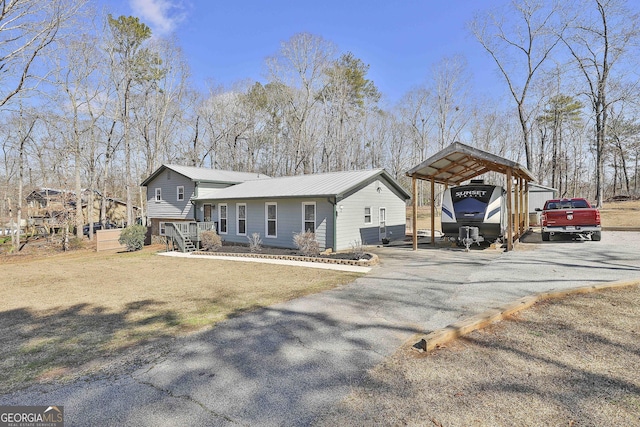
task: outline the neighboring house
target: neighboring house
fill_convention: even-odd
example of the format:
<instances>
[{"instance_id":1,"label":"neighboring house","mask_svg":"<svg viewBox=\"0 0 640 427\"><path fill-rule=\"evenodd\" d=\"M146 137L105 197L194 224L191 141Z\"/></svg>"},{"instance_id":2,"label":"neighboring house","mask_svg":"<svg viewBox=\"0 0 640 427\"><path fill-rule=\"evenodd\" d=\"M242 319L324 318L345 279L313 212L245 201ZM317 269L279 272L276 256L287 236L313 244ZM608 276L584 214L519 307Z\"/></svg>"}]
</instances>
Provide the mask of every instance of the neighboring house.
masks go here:
<instances>
[{"instance_id":1,"label":"neighboring house","mask_svg":"<svg viewBox=\"0 0 640 427\"><path fill-rule=\"evenodd\" d=\"M165 222L190 222L196 220L196 209L192 200L201 193L238 184L248 180L256 180L270 178L262 174L217 170L205 168L167 164L161 166L140 184L147 188L147 216L152 236L163 236L165 232ZM212 221L213 213L210 206L200 212L199 221Z\"/></svg>"},{"instance_id":2,"label":"neighboring house","mask_svg":"<svg viewBox=\"0 0 640 427\"><path fill-rule=\"evenodd\" d=\"M76 202L76 195L74 191L48 188L40 188L33 191L26 197L27 205L27 215L31 224L37 227L44 227L50 231L55 231L64 225L69 217L75 216ZM94 205L91 214L91 222L100 222L101 203L105 202L105 221L123 226L126 221L126 203L109 197L103 198L100 192L94 190ZM83 223L89 223L87 204L89 197L89 190L83 190L81 199L83 215ZM134 214L136 218L140 216L140 208L134 206Z\"/></svg>"},{"instance_id":3,"label":"neighboring house","mask_svg":"<svg viewBox=\"0 0 640 427\"><path fill-rule=\"evenodd\" d=\"M100 222L101 209L104 202L105 206L105 221L120 226L126 225L127 219L126 202L121 200L109 197L105 197L103 198L100 192L96 191L93 198L93 208L91 211L91 220L88 219L88 195L86 190L83 195L82 205L84 220L85 223L94 222ZM133 212L134 218L138 219L141 215L141 210L139 207L133 206Z\"/></svg>"},{"instance_id":4,"label":"neighboring house","mask_svg":"<svg viewBox=\"0 0 640 427\"><path fill-rule=\"evenodd\" d=\"M39 188L28 194L26 198L27 204L27 216L31 224L37 227L42 226L54 230L62 226L67 217L67 213L75 209L75 193L70 191L50 188Z\"/></svg>"},{"instance_id":5,"label":"neighboring house","mask_svg":"<svg viewBox=\"0 0 640 427\"><path fill-rule=\"evenodd\" d=\"M253 233L258 233L266 246L294 248L293 235L306 230L313 231L322 249L345 250L356 244L373 244L388 240L396 240L405 238L406 216L406 202L411 196L383 169L326 173L274 178L254 179L231 185L227 182L215 186L210 183L205 189L202 184L197 186L198 191L187 192L188 182L181 176L166 177L166 171L175 169L164 166L141 184L147 187L149 205L148 210L151 222L185 221L214 222L217 230L224 241L246 243ZM162 183L166 184L167 191L173 191L171 205L175 205L172 215L163 212L161 199L156 203L155 193ZM177 185L185 186L184 203L179 204L175 197ZM210 173L225 172L199 169Z\"/></svg>"}]
</instances>

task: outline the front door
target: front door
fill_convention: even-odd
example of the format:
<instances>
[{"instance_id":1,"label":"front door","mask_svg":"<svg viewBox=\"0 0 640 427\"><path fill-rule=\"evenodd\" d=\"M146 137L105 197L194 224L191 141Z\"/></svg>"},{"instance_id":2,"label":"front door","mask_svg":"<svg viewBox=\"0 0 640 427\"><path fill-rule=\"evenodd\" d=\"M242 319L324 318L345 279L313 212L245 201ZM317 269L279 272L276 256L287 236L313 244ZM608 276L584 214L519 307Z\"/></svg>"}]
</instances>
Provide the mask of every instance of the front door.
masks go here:
<instances>
[{"instance_id":1,"label":"front door","mask_svg":"<svg viewBox=\"0 0 640 427\"><path fill-rule=\"evenodd\" d=\"M204 216L203 220L204 222L208 222L211 221L211 214L212 208L211 204L204 204Z\"/></svg>"},{"instance_id":2,"label":"front door","mask_svg":"<svg viewBox=\"0 0 640 427\"><path fill-rule=\"evenodd\" d=\"M381 207L379 210L379 238L381 241L387 237L386 234L386 208Z\"/></svg>"}]
</instances>

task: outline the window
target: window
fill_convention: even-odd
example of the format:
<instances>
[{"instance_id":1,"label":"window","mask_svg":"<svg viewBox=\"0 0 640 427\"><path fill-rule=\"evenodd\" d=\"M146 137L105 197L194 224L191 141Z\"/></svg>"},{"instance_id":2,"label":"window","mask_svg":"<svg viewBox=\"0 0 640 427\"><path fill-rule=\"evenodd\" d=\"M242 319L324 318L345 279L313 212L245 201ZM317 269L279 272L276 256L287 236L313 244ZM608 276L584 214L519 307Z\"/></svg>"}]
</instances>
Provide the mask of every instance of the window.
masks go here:
<instances>
[{"instance_id":1,"label":"window","mask_svg":"<svg viewBox=\"0 0 640 427\"><path fill-rule=\"evenodd\" d=\"M247 235L246 226L246 203L238 203L236 206L236 215L237 235Z\"/></svg>"},{"instance_id":2,"label":"window","mask_svg":"<svg viewBox=\"0 0 640 427\"><path fill-rule=\"evenodd\" d=\"M365 224L370 224L372 223L371 208L372 207L365 207L364 210L364 220Z\"/></svg>"},{"instance_id":3,"label":"window","mask_svg":"<svg viewBox=\"0 0 640 427\"><path fill-rule=\"evenodd\" d=\"M265 203L266 231L265 236L274 238L277 237L277 203Z\"/></svg>"},{"instance_id":4,"label":"window","mask_svg":"<svg viewBox=\"0 0 640 427\"><path fill-rule=\"evenodd\" d=\"M161 190L161 188L156 188L155 191L155 201L158 202L162 201Z\"/></svg>"},{"instance_id":5,"label":"window","mask_svg":"<svg viewBox=\"0 0 640 427\"><path fill-rule=\"evenodd\" d=\"M220 234L227 234L228 231L227 226L227 218L228 220L227 211L227 204L219 204L219 228Z\"/></svg>"},{"instance_id":6,"label":"window","mask_svg":"<svg viewBox=\"0 0 640 427\"><path fill-rule=\"evenodd\" d=\"M315 201L311 203L302 203L303 213L303 231L307 232L307 231L315 233L316 223L316 206Z\"/></svg>"},{"instance_id":7,"label":"window","mask_svg":"<svg viewBox=\"0 0 640 427\"><path fill-rule=\"evenodd\" d=\"M177 186L177 200L179 201L183 201L184 199L184 186Z\"/></svg>"},{"instance_id":8,"label":"window","mask_svg":"<svg viewBox=\"0 0 640 427\"><path fill-rule=\"evenodd\" d=\"M163 236L166 235L166 231L165 222L159 222L159 235Z\"/></svg>"}]
</instances>

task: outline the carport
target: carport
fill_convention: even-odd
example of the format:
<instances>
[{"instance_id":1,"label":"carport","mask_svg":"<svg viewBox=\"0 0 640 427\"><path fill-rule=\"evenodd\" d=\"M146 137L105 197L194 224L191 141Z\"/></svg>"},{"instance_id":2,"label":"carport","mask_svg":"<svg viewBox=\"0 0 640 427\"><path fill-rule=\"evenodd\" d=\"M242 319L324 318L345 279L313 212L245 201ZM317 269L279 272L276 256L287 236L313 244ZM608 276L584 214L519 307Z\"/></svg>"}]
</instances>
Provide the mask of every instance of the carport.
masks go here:
<instances>
[{"instance_id":1,"label":"carport","mask_svg":"<svg viewBox=\"0 0 640 427\"><path fill-rule=\"evenodd\" d=\"M488 172L498 172L505 175L505 191L513 197L507 197L507 251L512 250L514 242L520 238L529 227L528 207L528 184L536 180L529 170L517 163L507 159L461 143L455 142L408 171L406 175L412 178L413 216L412 220L413 250L417 250L417 180L429 181L431 186L431 244L435 243L435 183L441 184L446 187L458 185L473 178Z\"/></svg>"}]
</instances>

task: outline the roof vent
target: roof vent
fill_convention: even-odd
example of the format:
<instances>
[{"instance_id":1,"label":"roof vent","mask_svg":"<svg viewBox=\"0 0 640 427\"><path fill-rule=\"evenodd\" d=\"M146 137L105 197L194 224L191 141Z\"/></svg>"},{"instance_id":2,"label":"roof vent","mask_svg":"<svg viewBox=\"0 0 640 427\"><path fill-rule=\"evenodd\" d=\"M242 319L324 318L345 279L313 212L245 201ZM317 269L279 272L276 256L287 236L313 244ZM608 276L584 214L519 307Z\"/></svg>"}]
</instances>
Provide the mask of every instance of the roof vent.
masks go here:
<instances>
[{"instance_id":1,"label":"roof vent","mask_svg":"<svg viewBox=\"0 0 640 427\"><path fill-rule=\"evenodd\" d=\"M473 184L484 184L484 179L474 179L470 180L470 183Z\"/></svg>"}]
</instances>

